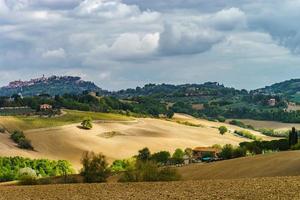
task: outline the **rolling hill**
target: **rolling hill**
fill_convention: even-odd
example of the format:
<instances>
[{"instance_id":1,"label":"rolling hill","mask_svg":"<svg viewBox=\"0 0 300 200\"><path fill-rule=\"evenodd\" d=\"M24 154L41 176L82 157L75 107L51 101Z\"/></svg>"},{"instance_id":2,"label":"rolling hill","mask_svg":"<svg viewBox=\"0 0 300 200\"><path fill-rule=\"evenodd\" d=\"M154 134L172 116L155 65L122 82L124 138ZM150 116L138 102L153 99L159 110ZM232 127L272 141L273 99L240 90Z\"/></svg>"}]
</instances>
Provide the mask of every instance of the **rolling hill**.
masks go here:
<instances>
[{"instance_id":1,"label":"rolling hill","mask_svg":"<svg viewBox=\"0 0 300 200\"><path fill-rule=\"evenodd\" d=\"M29 157L39 157L53 159L63 159L71 161L76 168L80 169L80 157L84 151L91 150L104 153L110 162L116 159L121 159L130 157L136 154L138 150L147 147L153 152L164 150L173 151L177 148L184 148L189 147L193 148L197 146L210 146L214 144L230 144L237 145L241 142L250 140L232 134L233 130L239 130L241 128L221 123L198 119L189 116L176 114L173 122L161 119L145 118L139 118L135 120L128 121L120 121L120 118L116 121L112 121L112 119L95 122L92 130L84 130L78 127L80 123L74 123L66 125L33 129L26 129L24 133L28 139L30 139L36 151L26 151L18 149L11 141L8 134L1 134L0 147L0 156L17 155ZM219 125L224 125L228 127L231 132L224 135L220 135L218 129ZM197 124L202 126L196 127L178 123L179 120ZM273 139L252 130L252 133L267 140ZM5 126L6 121L2 121Z\"/></svg>"},{"instance_id":2,"label":"rolling hill","mask_svg":"<svg viewBox=\"0 0 300 200\"><path fill-rule=\"evenodd\" d=\"M288 151L286 152L280 152L241 158L206 164L198 164L186 166L178 169L184 180L195 180L218 179L231 179L248 178L267 177L290 176L300 176L300 172L299 168L300 164L300 151Z\"/></svg>"},{"instance_id":3,"label":"rolling hill","mask_svg":"<svg viewBox=\"0 0 300 200\"><path fill-rule=\"evenodd\" d=\"M92 82L87 81L83 81L80 77L64 76L52 76L47 78L43 76L44 77L28 80L30 81L20 81L22 80L10 82L9 85L0 88L0 96L11 96L20 93L24 96L34 96L38 95L45 94L52 96L57 95L62 95L66 93L71 94L80 94L84 91L103 92L101 89Z\"/></svg>"}]
</instances>

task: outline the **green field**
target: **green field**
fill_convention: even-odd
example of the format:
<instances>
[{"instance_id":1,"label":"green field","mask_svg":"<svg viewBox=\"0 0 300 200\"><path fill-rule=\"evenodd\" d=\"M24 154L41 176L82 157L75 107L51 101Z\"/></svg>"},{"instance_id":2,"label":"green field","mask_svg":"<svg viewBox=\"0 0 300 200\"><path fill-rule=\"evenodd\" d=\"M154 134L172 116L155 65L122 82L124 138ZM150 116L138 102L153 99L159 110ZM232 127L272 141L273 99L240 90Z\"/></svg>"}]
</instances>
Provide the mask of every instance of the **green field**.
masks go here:
<instances>
[{"instance_id":1,"label":"green field","mask_svg":"<svg viewBox=\"0 0 300 200\"><path fill-rule=\"evenodd\" d=\"M84 118L89 117L93 120L109 120L124 121L128 121L134 119L124 115L109 113L104 113L88 112L69 110L62 110L66 113L64 115L56 117L50 117L26 116L6 116L0 117L0 125L6 129L10 132L17 130L21 130L23 131L33 129L44 128L67 125L68 124L77 123L81 122Z\"/></svg>"}]
</instances>

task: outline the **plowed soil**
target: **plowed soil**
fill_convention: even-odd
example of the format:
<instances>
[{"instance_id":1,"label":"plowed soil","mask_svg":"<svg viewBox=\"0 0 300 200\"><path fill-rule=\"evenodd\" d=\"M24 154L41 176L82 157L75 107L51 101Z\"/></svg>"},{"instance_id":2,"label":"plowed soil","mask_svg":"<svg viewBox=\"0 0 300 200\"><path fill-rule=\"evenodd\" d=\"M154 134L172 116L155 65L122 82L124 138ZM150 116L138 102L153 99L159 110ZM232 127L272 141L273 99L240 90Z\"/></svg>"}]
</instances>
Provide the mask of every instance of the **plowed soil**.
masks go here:
<instances>
[{"instance_id":1,"label":"plowed soil","mask_svg":"<svg viewBox=\"0 0 300 200\"><path fill-rule=\"evenodd\" d=\"M160 199L229 199L266 199L300 199L300 177L275 177L273 178L241 179L225 180L190 181L180 182L158 183L139 183L117 184L87 184L65 185L24 186L4 186L0 187L0 200L46 200L50 199L63 200L76 200L117 199L145 199L149 200Z\"/></svg>"}]
</instances>

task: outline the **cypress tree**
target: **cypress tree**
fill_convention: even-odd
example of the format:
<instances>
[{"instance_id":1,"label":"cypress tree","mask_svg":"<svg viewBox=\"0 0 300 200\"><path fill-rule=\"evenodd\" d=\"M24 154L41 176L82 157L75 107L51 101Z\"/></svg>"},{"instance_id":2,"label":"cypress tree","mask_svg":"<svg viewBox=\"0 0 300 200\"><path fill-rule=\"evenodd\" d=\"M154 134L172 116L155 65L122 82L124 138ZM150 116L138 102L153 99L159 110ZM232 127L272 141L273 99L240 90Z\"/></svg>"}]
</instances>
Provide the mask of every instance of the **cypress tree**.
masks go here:
<instances>
[{"instance_id":1,"label":"cypress tree","mask_svg":"<svg viewBox=\"0 0 300 200\"><path fill-rule=\"evenodd\" d=\"M293 127L291 132L289 134L289 145L290 147L298 143L298 133L295 128L296 127Z\"/></svg>"}]
</instances>

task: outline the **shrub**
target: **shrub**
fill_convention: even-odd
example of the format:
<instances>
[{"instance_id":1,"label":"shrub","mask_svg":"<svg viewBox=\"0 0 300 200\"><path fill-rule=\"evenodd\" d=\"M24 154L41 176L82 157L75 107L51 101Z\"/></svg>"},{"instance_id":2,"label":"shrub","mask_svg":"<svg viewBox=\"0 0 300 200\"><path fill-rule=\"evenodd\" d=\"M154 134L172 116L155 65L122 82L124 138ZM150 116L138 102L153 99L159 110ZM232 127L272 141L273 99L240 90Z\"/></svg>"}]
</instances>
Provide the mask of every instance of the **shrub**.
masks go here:
<instances>
[{"instance_id":1,"label":"shrub","mask_svg":"<svg viewBox=\"0 0 300 200\"><path fill-rule=\"evenodd\" d=\"M240 143L240 147L244 148L245 149L251 153L256 154L260 154L264 151L284 151L289 149L289 143L287 139L282 139L278 140L266 141L262 141L244 142Z\"/></svg>"},{"instance_id":2,"label":"shrub","mask_svg":"<svg viewBox=\"0 0 300 200\"><path fill-rule=\"evenodd\" d=\"M23 185L36 185L37 183L37 179L38 177L35 171L35 170L32 169L28 167L24 168L23 168L19 170L19 176L20 184Z\"/></svg>"},{"instance_id":3,"label":"shrub","mask_svg":"<svg viewBox=\"0 0 300 200\"><path fill-rule=\"evenodd\" d=\"M217 119L219 122L225 122L226 120L226 118L222 116L218 116Z\"/></svg>"},{"instance_id":4,"label":"shrub","mask_svg":"<svg viewBox=\"0 0 300 200\"><path fill-rule=\"evenodd\" d=\"M21 131L15 131L11 134L10 138L11 136L11 138L15 143L19 143L20 140L25 138L25 136L23 132Z\"/></svg>"},{"instance_id":5,"label":"shrub","mask_svg":"<svg viewBox=\"0 0 300 200\"><path fill-rule=\"evenodd\" d=\"M212 145L212 149L213 148L220 150L222 149L222 146L219 144L216 144Z\"/></svg>"},{"instance_id":6,"label":"shrub","mask_svg":"<svg viewBox=\"0 0 300 200\"><path fill-rule=\"evenodd\" d=\"M137 157L138 160L145 161L150 159L151 155L151 154L150 150L146 147L140 150L139 151Z\"/></svg>"},{"instance_id":7,"label":"shrub","mask_svg":"<svg viewBox=\"0 0 300 200\"><path fill-rule=\"evenodd\" d=\"M220 126L219 129L220 134L223 135L228 131L227 127L223 126Z\"/></svg>"},{"instance_id":8,"label":"shrub","mask_svg":"<svg viewBox=\"0 0 300 200\"><path fill-rule=\"evenodd\" d=\"M183 163L184 159L183 160L184 154L183 150L178 148L179 149L176 149L172 156L172 160L173 160L175 164L179 164Z\"/></svg>"},{"instance_id":9,"label":"shrub","mask_svg":"<svg viewBox=\"0 0 300 200\"><path fill-rule=\"evenodd\" d=\"M33 150L33 147L30 140L26 139L26 138L23 132L21 131L15 131L10 135L12 136L10 136L13 141L18 144L19 148Z\"/></svg>"},{"instance_id":10,"label":"shrub","mask_svg":"<svg viewBox=\"0 0 300 200\"><path fill-rule=\"evenodd\" d=\"M234 149L232 153L232 157L234 158L245 157L247 153L246 149L241 147L238 147Z\"/></svg>"},{"instance_id":11,"label":"shrub","mask_svg":"<svg viewBox=\"0 0 300 200\"><path fill-rule=\"evenodd\" d=\"M155 161L156 162L162 164L166 164L170 158L171 156L169 152L167 151L162 151L155 153L151 156L151 160Z\"/></svg>"},{"instance_id":12,"label":"shrub","mask_svg":"<svg viewBox=\"0 0 300 200\"><path fill-rule=\"evenodd\" d=\"M81 171L82 176L84 177L84 181L88 183L101 182L106 182L106 180L108 177L110 173L110 171L108 168L108 164L104 155L100 153L98 154L93 153L95 152L84 152L83 156L82 157L81 162L83 166L83 168Z\"/></svg>"},{"instance_id":13,"label":"shrub","mask_svg":"<svg viewBox=\"0 0 300 200\"><path fill-rule=\"evenodd\" d=\"M264 128L263 129L259 129L258 131L265 135L273 137L288 137L289 133L288 131L276 131L272 129L268 129Z\"/></svg>"},{"instance_id":14,"label":"shrub","mask_svg":"<svg viewBox=\"0 0 300 200\"><path fill-rule=\"evenodd\" d=\"M179 174L175 168L166 167L166 168L161 169L160 173L159 174L159 181L177 181L181 179L180 175Z\"/></svg>"},{"instance_id":15,"label":"shrub","mask_svg":"<svg viewBox=\"0 0 300 200\"><path fill-rule=\"evenodd\" d=\"M254 130L254 127L250 125L247 125L240 121L236 120L233 120L229 122L229 124L241 127L242 128L250 129Z\"/></svg>"},{"instance_id":16,"label":"shrub","mask_svg":"<svg viewBox=\"0 0 300 200\"><path fill-rule=\"evenodd\" d=\"M171 117L172 119L174 115L174 111L170 110L168 110L166 114L167 118L171 119Z\"/></svg>"},{"instance_id":17,"label":"shrub","mask_svg":"<svg viewBox=\"0 0 300 200\"><path fill-rule=\"evenodd\" d=\"M234 149L232 145L230 144L226 144L222 149L222 151L220 153L220 157L224 159L231 159L233 157L233 153Z\"/></svg>"},{"instance_id":18,"label":"shrub","mask_svg":"<svg viewBox=\"0 0 300 200\"><path fill-rule=\"evenodd\" d=\"M115 160L110 167L110 170L114 172L118 172L125 171L129 170L134 169L136 161L136 159L135 158L131 158L129 159L119 160Z\"/></svg>"},{"instance_id":19,"label":"shrub","mask_svg":"<svg viewBox=\"0 0 300 200\"><path fill-rule=\"evenodd\" d=\"M83 120L81 124L81 126L85 129L92 129L93 125L92 124L92 120L89 118L87 118Z\"/></svg>"},{"instance_id":20,"label":"shrub","mask_svg":"<svg viewBox=\"0 0 300 200\"><path fill-rule=\"evenodd\" d=\"M6 130L4 129L6 128L0 127L0 133L5 133Z\"/></svg>"},{"instance_id":21,"label":"shrub","mask_svg":"<svg viewBox=\"0 0 300 200\"><path fill-rule=\"evenodd\" d=\"M293 150L300 150L300 143L298 143L294 145L290 148Z\"/></svg>"},{"instance_id":22,"label":"shrub","mask_svg":"<svg viewBox=\"0 0 300 200\"><path fill-rule=\"evenodd\" d=\"M74 172L69 162L61 160L59 161L55 161L44 159L33 159L18 157L0 157L0 182L7 181L18 180L19 178L19 172L21 168L25 167L25 166L34 170L38 176L44 177L53 176L60 176L66 174L64 173L70 174ZM64 170L62 170L62 166L64 166Z\"/></svg>"},{"instance_id":23,"label":"shrub","mask_svg":"<svg viewBox=\"0 0 300 200\"><path fill-rule=\"evenodd\" d=\"M243 130L237 131L237 129L234 133L243 137L254 140L260 140L262 139L258 138L250 132L245 130Z\"/></svg>"},{"instance_id":24,"label":"shrub","mask_svg":"<svg viewBox=\"0 0 300 200\"><path fill-rule=\"evenodd\" d=\"M32 147L31 141L25 138L23 138L19 140L18 146L22 149L26 149L33 150L33 145Z\"/></svg>"},{"instance_id":25,"label":"shrub","mask_svg":"<svg viewBox=\"0 0 300 200\"><path fill-rule=\"evenodd\" d=\"M158 163L156 163L152 161L148 161L142 162L144 161L140 161L136 163L136 169L134 170L128 171L123 174L119 180L119 182L135 182L146 181L150 182L159 181L175 181L180 180L180 176L175 168L159 168L157 164Z\"/></svg>"}]
</instances>

